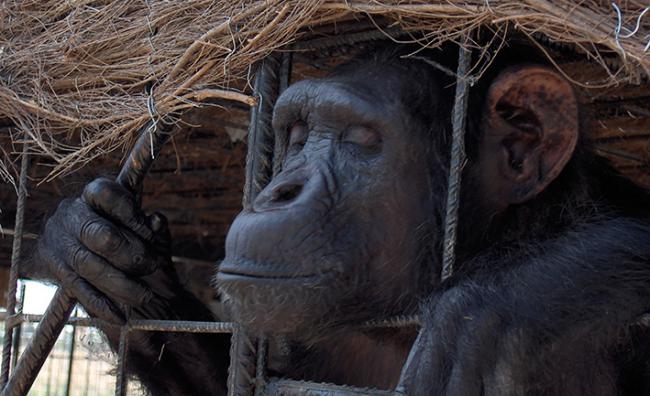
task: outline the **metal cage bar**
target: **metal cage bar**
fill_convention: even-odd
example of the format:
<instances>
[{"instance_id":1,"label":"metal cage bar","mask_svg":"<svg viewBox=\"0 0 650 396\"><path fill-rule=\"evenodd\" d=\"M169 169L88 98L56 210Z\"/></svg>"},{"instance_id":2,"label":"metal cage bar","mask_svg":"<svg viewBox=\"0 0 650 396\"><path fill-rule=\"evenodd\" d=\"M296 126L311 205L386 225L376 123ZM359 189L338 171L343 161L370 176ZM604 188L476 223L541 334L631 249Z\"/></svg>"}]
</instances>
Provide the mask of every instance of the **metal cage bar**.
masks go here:
<instances>
[{"instance_id":1,"label":"metal cage bar","mask_svg":"<svg viewBox=\"0 0 650 396\"><path fill-rule=\"evenodd\" d=\"M15 232L13 238L10 272L9 281L7 291L7 312L8 316L15 314L16 302L16 297L20 260L21 260L24 216L27 192L27 175L30 159L28 151L29 147L28 143L23 143L23 146L19 179L17 202L14 228ZM6 320L4 332L4 341L0 374L3 389L8 381L12 355L12 351L14 327Z\"/></svg>"},{"instance_id":2,"label":"metal cage bar","mask_svg":"<svg viewBox=\"0 0 650 396\"><path fill-rule=\"evenodd\" d=\"M469 76L471 53L461 45L459 49L456 82L455 100L452 112L452 136L451 155L449 167L448 187L446 204L445 227L443 250L443 261L441 279L445 280L452 275L454 266L459 203L460 199L462 167L465 161L465 132L469 85Z\"/></svg>"}]
</instances>

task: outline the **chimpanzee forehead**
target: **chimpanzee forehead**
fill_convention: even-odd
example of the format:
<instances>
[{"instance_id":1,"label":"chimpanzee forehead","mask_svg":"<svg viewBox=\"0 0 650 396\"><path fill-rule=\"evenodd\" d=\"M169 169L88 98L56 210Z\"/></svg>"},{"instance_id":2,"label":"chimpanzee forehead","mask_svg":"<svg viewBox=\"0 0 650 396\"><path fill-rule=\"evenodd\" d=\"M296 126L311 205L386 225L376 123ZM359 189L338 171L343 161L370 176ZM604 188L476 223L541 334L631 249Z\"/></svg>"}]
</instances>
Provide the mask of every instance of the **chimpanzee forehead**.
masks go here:
<instances>
[{"instance_id":1,"label":"chimpanzee forehead","mask_svg":"<svg viewBox=\"0 0 650 396\"><path fill-rule=\"evenodd\" d=\"M380 62L373 60L366 63L362 63L355 65L358 67L346 67L344 70L336 72L331 76L326 78L325 81L332 81L346 86L358 93L364 96L373 98L379 102L389 103L408 102L408 97L412 95L415 91L420 91L424 81L418 81L419 79L411 73L414 69L405 65L412 62L394 60L385 62ZM424 63L422 69L427 68Z\"/></svg>"}]
</instances>

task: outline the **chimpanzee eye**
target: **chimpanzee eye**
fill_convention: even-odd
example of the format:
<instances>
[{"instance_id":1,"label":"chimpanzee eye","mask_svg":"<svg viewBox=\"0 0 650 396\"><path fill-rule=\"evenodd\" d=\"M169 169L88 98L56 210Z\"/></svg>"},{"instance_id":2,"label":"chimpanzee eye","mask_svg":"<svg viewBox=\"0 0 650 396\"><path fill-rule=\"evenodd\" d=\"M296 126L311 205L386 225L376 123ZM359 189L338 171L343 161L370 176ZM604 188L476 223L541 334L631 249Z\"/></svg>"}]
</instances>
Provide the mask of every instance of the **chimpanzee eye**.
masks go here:
<instances>
[{"instance_id":1,"label":"chimpanzee eye","mask_svg":"<svg viewBox=\"0 0 650 396\"><path fill-rule=\"evenodd\" d=\"M345 143L350 143L366 148L373 148L377 146L381 143L382 139L378 132L374 130L367 127L361 126L352 126L346 130L343 136L342 141Z\"/></svg>"},{"instance_id":2,"label":"chimpanzee eye","mask_svg":"<svg viewBox=\"0 0 650 396\"><path fill-rule=\"evenodd\" d=\"M288 147L301 147L305 144L308 137L309 132L308 127L306 123L302 121L296 121L291 126L288 131L289 140Z\"/></svg>"}]
</instances>

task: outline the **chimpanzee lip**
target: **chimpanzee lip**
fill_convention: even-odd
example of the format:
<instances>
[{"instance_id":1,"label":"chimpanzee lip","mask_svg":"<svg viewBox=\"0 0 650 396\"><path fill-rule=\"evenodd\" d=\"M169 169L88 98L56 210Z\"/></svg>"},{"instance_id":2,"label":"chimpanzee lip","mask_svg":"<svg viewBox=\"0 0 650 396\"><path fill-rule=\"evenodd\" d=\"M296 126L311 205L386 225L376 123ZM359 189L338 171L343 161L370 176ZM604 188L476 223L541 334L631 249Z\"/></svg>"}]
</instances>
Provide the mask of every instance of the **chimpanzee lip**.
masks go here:
<instances>
[{"instance_id":1,"label":"chimpanzee lip","mask_svg":"<svg viewBox=\"0 0 650 396\"><path fill-rule=\"evenodd\" d=\"M284 281L282 280L291 281L308 281L316 278L324 274L301 275L295 276L291 275L273 274L254 274L238 272L226 271L219 271L217 277L218 280L223 281L252 280L271 280Z\"/></svg>"},{"instance_id":2,"label":"chimpanzee lip","mask_svg":"<svg viewBox=\"0 0 650 396\"><path fill-rule=\"evenodd\" d=\"M287 265L265 264L261 265L252 260L240 258L234 262L230 260L219 267L217 278L222 281L251 280L281 280L307 281L320 278L327 275L331 274L333 270L325 270L309 273L291 272Z\"/></svg>"}]
</instances>

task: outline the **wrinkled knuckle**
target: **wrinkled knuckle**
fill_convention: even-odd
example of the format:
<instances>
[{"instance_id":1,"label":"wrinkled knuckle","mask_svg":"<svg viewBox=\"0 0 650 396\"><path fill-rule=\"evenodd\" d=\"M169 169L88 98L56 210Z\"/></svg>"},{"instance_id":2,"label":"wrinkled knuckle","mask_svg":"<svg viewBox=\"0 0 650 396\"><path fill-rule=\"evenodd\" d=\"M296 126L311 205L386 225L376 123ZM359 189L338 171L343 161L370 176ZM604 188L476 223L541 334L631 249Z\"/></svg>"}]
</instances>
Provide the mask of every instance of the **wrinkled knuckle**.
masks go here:
<instances>
[{"instance_id":1,"label":"wrinkled knuckle","mask_svg":"<svg viewBox=\"0 0 650 396\"><path fill-rule=\"evenodd\" d=\"M83 265L89 260L89 252L80 246L76 247L72 253L72 258L71 263L73 270L84 277L86 270L87 265Z\"/></svg>"},{"instance_id":2,"label":"wrinkled knuckle","mask_svg":"<svg viewBox=\"0 0 650 396\"><path fill-rule=\"evenodd\" d=\"M83 196L87 201L98 203L102 203L110 199L110 187L113 182L106 178L98 178L87 184L84 189Z\"/></svg>"},{"instance_id":3,"label":"wrinkled knuckle","mask_svg":"<svg viewBox=\"0 0 650 396\"><path fill-rule=\"evenodd\" d=\"M73 268L77 274L83 278L88 279L99 279L103 274L102 268L92 264L89 260L92 260L92 254L87 250L80 247L74 252L73 259L74 264Z\"/></svg>"},{"instance_id":4,"label":"wrinkled knuckle","mask_svg":"<svg viewBox=\"0 0 650 396\"><path fill-rule=\"evenodd\" d=\"M113 253L119 250L123 245L122 237L118 231L109 225L104 223L103 221L94 220L86 223L82 229L82 235L85 239L92 240L96 246L106 253Z\"/></svg>"}]
</instances>

